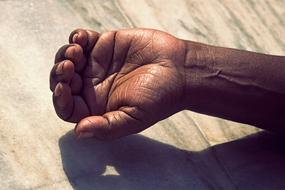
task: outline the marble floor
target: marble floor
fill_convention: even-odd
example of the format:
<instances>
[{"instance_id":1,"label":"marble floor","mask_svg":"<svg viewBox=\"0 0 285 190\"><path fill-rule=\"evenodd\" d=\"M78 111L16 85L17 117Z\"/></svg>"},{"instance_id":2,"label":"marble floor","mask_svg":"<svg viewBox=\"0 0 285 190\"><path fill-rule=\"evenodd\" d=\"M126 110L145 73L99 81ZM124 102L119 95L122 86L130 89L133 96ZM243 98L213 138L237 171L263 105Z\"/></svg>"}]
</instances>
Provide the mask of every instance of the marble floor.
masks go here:
<instances>
[{"instance_id":1,"label":"marble floor","mask_svg":"<svg viewBox=\"0 0 285 190\"><path fill-rule=\"evenodd\" d=\"M21 189L58 189L62 190L115 189L224 189L228 190L235 189L285 189L285 141L253 127L187 111L180 112L137 135L134 135L111 142L99 142L95 140L76 140L72 131L74 125L59 120L53 110L49 86L49 73L55 53L60 46L66 43L69 32L78 27L89 28L102 32L119 28L138 27L156 28L168 32L181 38L217 45L281 55L285 55L285 0L130 0L48 0L44 1L32 0L0 0L1 11L0 16L0 124L0 190Z\"/></svg>"}]
</instances>

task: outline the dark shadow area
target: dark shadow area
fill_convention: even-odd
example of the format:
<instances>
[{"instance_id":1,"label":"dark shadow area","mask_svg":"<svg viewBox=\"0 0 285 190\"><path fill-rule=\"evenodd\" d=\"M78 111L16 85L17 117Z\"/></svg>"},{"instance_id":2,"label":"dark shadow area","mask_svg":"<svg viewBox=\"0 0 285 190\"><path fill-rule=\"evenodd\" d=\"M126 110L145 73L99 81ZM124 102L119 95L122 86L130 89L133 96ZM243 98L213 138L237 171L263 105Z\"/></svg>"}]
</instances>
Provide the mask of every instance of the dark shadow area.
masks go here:
<instances>
[{"instance_id":1,"label":"dark shadow area","mask_svg":"<svg viewBox=\"0 0 285 190\"><path fill-rule=\"evenodd\" d=\"M233 182L238 189L249 190L256 189L261 190L265 189L268 190L285 190L285 141L284 136L278 136L265 132L259 132L261 133L254 134L238 140L222 144L212 147L213 151L217 156L220 162L222 163Z\"/></svg>"},{"instance_id":2,"label":"dark shadow area","mask_svg":"<svg viewBox=\"0 0 285 190\"><path fill-rule=\"evenodd\" d=\"M61 138L59 142L64 170L73 188L77 190L100 189L128 189L132 190L143 189L285 189L285 142L280 138L263 132L238 140L215 146L200 152L189 152L148 138L140 135L134 135L110 142L100 142L93 139L83 140L76 140L73 132L69 132ZM113 175L106 175L105 169L111 166L117 171Z\"/></svg>"},{"instance_id":3,"label":"dark shadow area","mask_svg":"<svg viewBox=\"0 0 285 190\"><path fill-rule=\"evenodd\" d=\"M192 160L191 153L145 137L140 135L134 135L110 142L101 142L94 139L78 140L77 141L72 131L61 138L59 142L64 170L68 178L74 189L79 190L98 189L115 190L113 189L135 190L158 189L189 189L190 186L196 189L209 189L207 185L197 173L199 173L196 164L200 159ZM118 175L103 175L107 166L112 166L117 171Z\"/></svg>"}]
</instances>

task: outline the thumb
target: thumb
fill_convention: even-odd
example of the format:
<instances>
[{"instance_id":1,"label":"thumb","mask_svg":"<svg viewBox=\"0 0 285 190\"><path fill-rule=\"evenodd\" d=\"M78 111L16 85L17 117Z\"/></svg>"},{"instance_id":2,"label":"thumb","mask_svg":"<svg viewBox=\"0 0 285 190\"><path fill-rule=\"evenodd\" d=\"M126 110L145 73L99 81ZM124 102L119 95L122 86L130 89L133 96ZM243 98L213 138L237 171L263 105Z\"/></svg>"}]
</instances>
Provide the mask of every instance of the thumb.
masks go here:
<instances>
[{"instance_id":1,"label":"thumb","mask_svg":"<svg viewBox=\"0 0 285 190\"><path fill-rule=\"evenodd\" d=\"M87 117L83 119L77 124L75 128L75 132L78 138L85 138L94 137L100 140L111 140L115 139L132 134L138 133L139 132L143 130L147 127L144 123L123 111L120 110L116 111L108 112L101 116L93 116Z\"/></svg>"}]
</instances>

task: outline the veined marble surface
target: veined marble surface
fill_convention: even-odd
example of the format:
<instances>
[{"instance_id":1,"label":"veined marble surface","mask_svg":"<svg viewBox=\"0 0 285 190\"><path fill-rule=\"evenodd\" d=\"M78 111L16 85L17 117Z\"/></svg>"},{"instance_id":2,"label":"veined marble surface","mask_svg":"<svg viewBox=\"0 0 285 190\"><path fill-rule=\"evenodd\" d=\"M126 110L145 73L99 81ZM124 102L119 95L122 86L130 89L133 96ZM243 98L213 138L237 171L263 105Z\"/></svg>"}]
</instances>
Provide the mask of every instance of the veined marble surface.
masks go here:
<instances>
[{"instance_id":1,"label":"veined marble surface","mask_svg":"<svg viewBox=\"0 0 285 190\"><path fill-rule=\"evenodd\" d=\"M74 189L78 190L93 189L202 189L285 189L285 144L281 139L260 131L256 128L187 111L183 111L157 124L138 135L134 135L111 142L99 142L93 139L77 141L72 132L74 125L59 120L53 110L49 86L49 72L52 66L54 55L58 48L67 42L68 35L75 28L80 27L94 29L100 32L121 28L136 27L143 27L160 29L182 38L211 44L274 54L285 55L285 0L135 0L85 0L48 0L44 1L32 0L1 0L0 5L1 9L0 18L0 142L0 189L57 189L64 190Z\"/></svg>"}]
</instances>

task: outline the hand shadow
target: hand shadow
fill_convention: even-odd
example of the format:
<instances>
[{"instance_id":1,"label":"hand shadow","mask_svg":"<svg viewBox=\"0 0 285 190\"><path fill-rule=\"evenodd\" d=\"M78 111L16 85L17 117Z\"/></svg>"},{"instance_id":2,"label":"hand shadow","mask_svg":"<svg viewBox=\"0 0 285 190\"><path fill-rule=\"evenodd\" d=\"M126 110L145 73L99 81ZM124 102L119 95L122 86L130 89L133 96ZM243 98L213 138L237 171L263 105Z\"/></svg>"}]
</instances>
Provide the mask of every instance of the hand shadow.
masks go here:
<instances>
[{"instance_id":1,"label":"hand shadow","mask_svg":"<svg viewBox=\"0 0 285 190\"><path fill-rule=\"evenodd\" d=\"M218 145L212 147L213 151L219 159L223 165L230 177L234 184L238 189L249 190L255 189L262 190L264 189L269 190L285 190L285 141L284 137L271 134L267 132L260 132L255 134L254 134L238 140Z\"/></svg>"},{"instance_id":2,"label":"hand shadow","mask_svg":"<svg viewBox=\"0 0 285 190\"><path fill-rule=\"evenodd\" d=\"M100 142L93 139L81 140L77 140L71 131L59 139L59 143L64 170L73 188L77 190L100 189L134 189L138 190L143 189L249 189L285 189L285 178L285 151L280 140L273 136L262 132L239 140L215 146L200 152L192 152L180 149L148 138L141 135L134 135L110 142ZM106 175L105 171L107 167L111 167L116 170L112 175Z\"/></svg>"}]
</instances>

